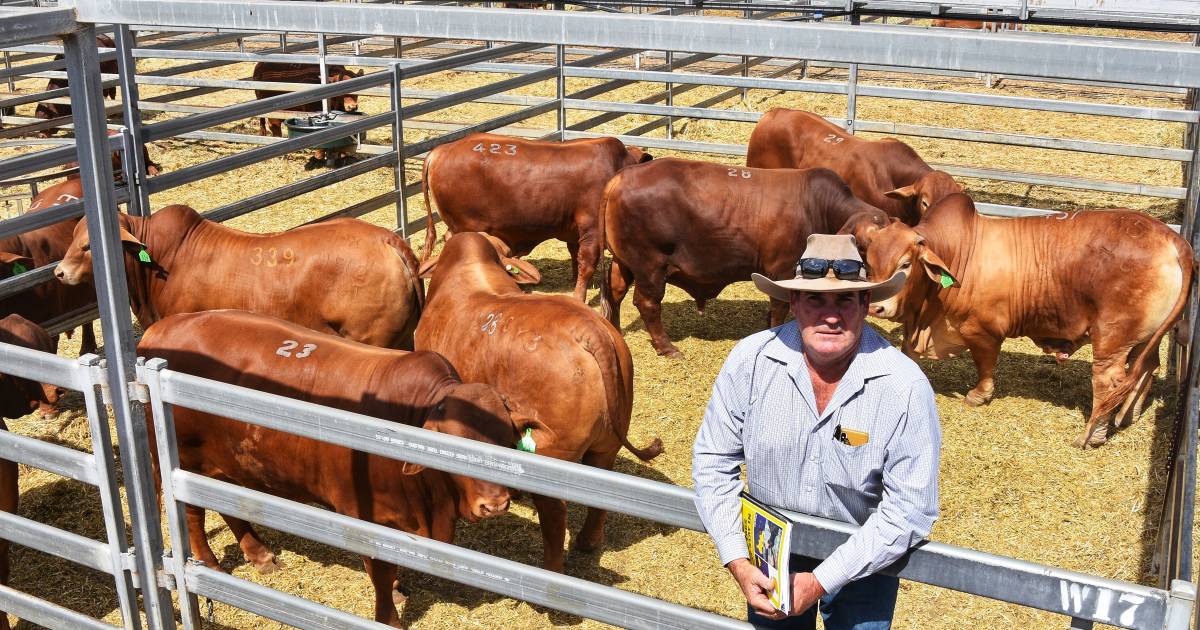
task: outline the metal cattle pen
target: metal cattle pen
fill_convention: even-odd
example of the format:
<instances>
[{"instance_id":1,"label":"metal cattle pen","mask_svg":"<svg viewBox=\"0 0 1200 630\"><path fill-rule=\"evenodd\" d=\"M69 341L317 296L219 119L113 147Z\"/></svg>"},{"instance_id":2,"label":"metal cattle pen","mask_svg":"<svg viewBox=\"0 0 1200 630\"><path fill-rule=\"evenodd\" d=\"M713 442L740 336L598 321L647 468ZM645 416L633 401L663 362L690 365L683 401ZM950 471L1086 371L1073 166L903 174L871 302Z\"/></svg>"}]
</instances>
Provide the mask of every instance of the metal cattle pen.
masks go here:
<instances>
[{"instance_id":1,"label":"metal cattle pen","mask_svg":"<svg viewBox=\"0 0 1200 630\"><path fill-rule=\"evenodd\" d=\"M589 135L584 124L567 125L565 109L675 117L754 121L754 113L590 100L613 87L566 94L567 77L599 78L613 86L628 81L821 91L839 94L931 99L977 98L965 102L1198 123L1194 100L1186 111L1067 103L874 87L728 75L781 58L785 69L805 57L849 65L851 77L871 65L1012 74L1031 74L1023 60L1031 54L1051 65L1031 73L1050 79L1115 82L1181 89L1200 88L1200 50L1152 44L1115 53L1111 43L1019 34L1021 47L996 36L860 26L601 14L500 11L430 6L314 5L309 3L80 0L77 27L59 9L54 28L22 42L64 34L85 200L0 224L0 236L85 213L95 240L96 274L108 362L104 368L89 363L86 376L63 377L68 365L37 356L42 372L16 364L28 354L0 355L3 370L81 389L107 384L120 437L134 536L134 551L106 568L138 587L145 583L133 576L155 575L157 588L142 591L150 627L174 627L168 589L178 591L184 625L198 625L197 595L207 596L300 627L375 627L371 622L188 563L179 502L199 505L356 552L583 616L629 627L748 627L741 622L418 538L178 471L170 437L172 405L206 410L261 425L691 529L700 528L689 490L425 432L175 373L159 362L135 367L115 215L116 204L134 199L148 212L148 195L223 171L375 127L393 125L393 144L363 162L213 210L209 217L227 219L369 169L396 168L396 189L332 214L349 216L397 203L397 228L406 234L421 223L409 221L402 203L417 187L404 181L402 161L469 131L499 128L543 113L559 111L558 129L533 135L567 138ZM137 177L128 192L114 191L106 173L108 150L96 54L90 47L93 23L117 24L118 57L127 71L133 58L160 54L132 48L134 28L335 33L352 37L397 37L508 42L491 48L459 50L435 60L289 55L279 60L374 65L391 69L354 80L142 126L133 73L121 73L127 130L117 141L128 159L140 159L139 143L186 135L230 139L204 130L218 124L353 90L388 88L393 110L303 138L275 141L250 151L146 180ZM1130 628L1187 628L1195 606L1190 563L1199 357L1186 352L1187 412L1179 432L1160 556L1161 589L1112 580L936 543L923 544L892 570L901 577L1068 615L1077 629L1099 622ZM421 114L471 100L505 101L525 108L411 145L397 131ZM397 106L413 96L399 86L403 79L454 67L518 75L450 95L425 94L422 104ZM148 467L145 427L134 399L154 406L173 550L163 555ZM822 558L854 530L850 525L797 515L796 550ZM51 605L15 595L0 599L0 607L55 626L86 623ZM1079 143L1061 148L1181 160L1195 170L1194 143L1185 150ZM72 159L75 151L66 148L0 161L7 177L25 175ZM631 131L626 139L639 144L714 153L737 153L741 148L640 136L666 120ZM644 51L673 51L665 67L639 71L592 67ZM1188 200L1182 232L1196 244L1196 177L1185 190L1128 190ZM733 55L733 70L714 75L662 71ZM499 64L493 60L546 47L554 46L555 64ZM556 98L506 97L500 92L550 79L557 82ZM0 14L0 34L29 20L49 20L42 13ZM253 54L193 51L199 63L256 58ZM107 429L99 403L88 397L93 439ZM1053 139L993 136L966 139L1044 146ZM845 122L857 131L872 130L849 106ZM127 614L122 600L124 625L139 628L138 615ZM887 132L950 133L916 127ZM1096 182L1057 181L1056 185L1100 186ZM19 440L0 433L0 448ZM567 46L595 46L613 51L576 50ZM564 64L568 53L589 57ZM0 452L18 458L20 446ZM18 283L0 282L0 293ZM196 79L196 88L216 86Z\"/></svg>"}]
</instances>

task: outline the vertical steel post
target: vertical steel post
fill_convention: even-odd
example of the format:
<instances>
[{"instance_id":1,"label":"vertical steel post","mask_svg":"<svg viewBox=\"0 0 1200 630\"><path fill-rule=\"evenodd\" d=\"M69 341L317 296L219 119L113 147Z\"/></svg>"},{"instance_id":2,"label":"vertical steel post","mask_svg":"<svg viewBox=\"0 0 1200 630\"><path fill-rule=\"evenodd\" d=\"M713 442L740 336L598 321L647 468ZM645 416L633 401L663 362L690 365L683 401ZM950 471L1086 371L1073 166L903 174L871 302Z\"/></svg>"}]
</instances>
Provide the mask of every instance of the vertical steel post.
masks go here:
<instances>
[{"instance_id":1,"label":"vertical steel post","mask_svg":"<svg viewBox=\"0 0 1200 630\"><path fill-rule=\"evenodd\" d=\"M666 98L665 102L668 107L674 106L673 95L673 83L669 82L665 84L666 92ZM667 116L666 135L667 139L674 139L674 116ZM665 51L665 56L668 73L673 72L674 68L674 51ZM674 8L670 8L669 12L671 16L675 16L676 12Z\"/></svg>"},{"instance_id":2,"label":"vertical steel post","mask_svg":"<svg viewBox=\"0 0 1200 630\"><path fill-rule=\"evenodd\" d=\"M750 56L743 55L741 59L741 63L743 67L741 73L743 77L750 77ZM747 9L743 9L743 19L750 19L753 14L752 10ZM743 87L741 97L744 103L748 98L748 88Z\"/></svg>"},{"instance_id":3,"label":"vertical steel post","mask_svg":"<svg viewBox=\"0 0 1200 630\"><path fill-rule=\"evenodd\" d=\"M107 382L111 395L112 410L122 446L122 461L134 541L136 570L139 575L147 621L152 629L173 630L175 626L169 591L158 586L163 549L155 489L151 476L147 433L142 408L131 401L131 389L134 379L134 347L122 248L110 165L109 148L94 29L91 24L82 24L78 31L63 38L67 67L85 214L90 235L94 275L107 360Z\"/></svg>"},{"instance_id":4,"label":"vertical steel post","mask_svg":"<svg viewBox=\"0 0 1200 630\"><path fill-rule=\"evenodd\" d=\"M396 211L397 225L401 235L407 242L409 238L409 223L407 205L407 192L404 151L403 132L402 81L403 72L400 63L392 64L391 103L395 118L393 124L392 145L397 157L397 163L394 170L395 185L398 196L396 203ZM429 220L433 221L432 208L426 208Z\"/></svg>"},{"instance_id":5,"label":"vertical steel post","mask_svg":"<svg viewBox=\"0 0 1200 630\"><path fill-rule=\"evenodd\" d=\"M151 210L148 188L145 184L146 170L147 165L143 152L144 143L139 103L139 91L136 81L136 63L131 52L136 46L136 33L131 30L128 25L118 25L116 32L117 56L121 90L123 118L128 135L124 153L125 181L130 193L129 210L132 215L149 216Z\"/></svg>"},{"instance_id":6,"label":"vertical steel post","mask_svg":"<svg viewBox=\"0 0 1200 630\"><path fill-rule=\"evenodd\" d=\"M124 517L115 466L115 455L112 447L107 415L101 391L104 379L100 366L102 360L94 354L88 354L79 358L79 364L89 367L89 372L93 377L93 387L83 393L88 420L94 460L96 464L97 479L108 544L113 563L118 602L124 628L138 630L142 627L137 602L136 586L129 571L119 570L124 564L124 558L129 551L124 524Z\"/></svg>"},{"instance_id":7,"label":"vertical steel post","mask_svg":"<svg viewBox=\"0 0 1200 630\"><path fill-rule=\"evenodd\" d=\"M849 65L849 75L847 83L847 102L846 129L848 133L855 134L856 107L858 71L858 63L853 63Z\"/></svg>"},{"instance_id":8,"label":"vertical steel post","mask_svg":"<svg viewBox=\"0 0 1200 630\"><path fill-rule=\"evenodd\" d=\"M565 58L565 46L559 44L556 49L556 64L558 72L556 80L556 94L558 102L557 117L557 126L558 142L566 141L565 134L567 120L565 102L566 95Z\"/></svg>"},{"instance_id":9,"label":"vertical steel post","mask_svg":"<svg viewBox=\"0 0 1200 630\"><path fill-rule=\"evenodd\" d=\"M185 575L186 566L191 557L187 523L184 504L174 499L173 486L173 472L181 467L172 406L164 402L162 393L161 372L168 367L163 359L152 359L139 367L138 373L141 381L145 383L151 403L162 489L162 503L167 514L172 547L169 557L170 569L174 574L183 625L186 630L199 630L202 626L198 599L187 587Z\"/></svg>"},{"instance_id":10,"label":"vertical steel post","mask_svg":"<svg viewBox=\"0 0 1200 630\"><path fill-rule=\"evenodd\" d=\"M328 71L326 59L326 39L324 33L318 33L319 60L320 84L327 84L328 80ZM330 99L326 98L322 100L322 112L327 114L330 110Z\"/></svg>"}]
</instances>

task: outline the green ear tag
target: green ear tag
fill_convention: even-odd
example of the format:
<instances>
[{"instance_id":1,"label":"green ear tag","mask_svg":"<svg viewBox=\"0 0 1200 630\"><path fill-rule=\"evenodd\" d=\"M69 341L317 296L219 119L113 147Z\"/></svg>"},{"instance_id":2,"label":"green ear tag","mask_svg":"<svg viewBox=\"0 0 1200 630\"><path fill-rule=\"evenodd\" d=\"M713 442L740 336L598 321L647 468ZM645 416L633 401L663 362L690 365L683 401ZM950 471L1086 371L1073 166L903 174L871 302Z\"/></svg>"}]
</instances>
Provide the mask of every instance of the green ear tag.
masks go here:
<instances>
[{"instance_id":1,"label":"green ear tag","mask_svg":"<svg viewBox=\"0 0 1200 630\"><path fill-rule=\"evenodd\" d=\"M955 279L947 272L943 270L941 274L940 280L940 284L942 288L950 288L955 283Z\"/></svg>"},{"instance_id":2,"label":"green ear tag","mask_svg":"<svg viewBox=\"0 0 1200 630\"><path fill-rule=\"evenodd\" d=\"M510 274L515 276L520 275L521 271L517 266L510 264L505 264L505 268Z\"/></svg>"},{"instance_id":3,"label":"green ear tag","mask_svg":"<svg viewBox=\"0 0 1200 630\"><path fill-rule=\"evenodd\" d=\"M24 265L19 262L15 262L12 266L12 272L14 276L23 273L27 271L27 269Z\"/></svg>"},{"instance_id":4,"label":"green ear tag","mask_svg":"<svg viewBox=\"0 0 1200 630\"><path fill-rule=\"evenodd\" d=\"M138 255L138 260L144 263L151 263L152 261L150 255L146 249L142 249Z\"/></svg>"},{"instance_id":5,"label":"green ear tag","mask_svg":"<svg viewBox=\"0 0 1200 630\"><path fill-rule=\"evenodd\" d=\"M518 442L516 446L517 450L532 453L536 453L536 444L533 438L531 428L526 428L523 437Z\"/></svg>"}]
</instances>

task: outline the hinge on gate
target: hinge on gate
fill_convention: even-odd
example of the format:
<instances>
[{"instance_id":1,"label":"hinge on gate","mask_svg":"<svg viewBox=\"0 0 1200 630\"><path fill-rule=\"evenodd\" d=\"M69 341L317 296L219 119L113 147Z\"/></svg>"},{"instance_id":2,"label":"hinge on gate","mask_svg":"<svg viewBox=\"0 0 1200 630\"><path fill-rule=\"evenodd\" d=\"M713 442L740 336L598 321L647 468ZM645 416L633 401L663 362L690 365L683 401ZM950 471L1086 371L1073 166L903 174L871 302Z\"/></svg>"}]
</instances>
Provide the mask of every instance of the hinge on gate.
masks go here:
<instances>
[{"instance_id":1,"label":"hinge on gate","mask_svg":"<svg viewBox=\"0 0 1200 630\"><path fill-rule=\"evenodd\" d=\"M107 406L111 406L113 402L111 394L110 388L107 382L100 382L100 387L101 393L102 403Z\"/></svg>"},{"instance_id":2,"label":"hinge on gate","mask_svg":"<svg viewBox=\"0 0 1200 630\"><path fill-rule=\"evenodd\" d=\"M130 399L143 403L150 403L150 396L148 386L142 382L136 381L128 383Z\"/></svg>"},{"instance_id":3,"label":"hinge on gate","mask_svg":"<svg viewBox=\"0 0 1200 630\"><path fill-rule=\"evenodd\" d=\"M176 577L165 569L159 569L157 572L157 585L161 588L173 591L177 589ZM164 557L164 562L168 562L171 557L168 555Z\"/></svg>"},{"instance_id":4,"label":"hinge on gate","mask_svg":"<svg viewBox=\"0 0 1200 630\"><path fill-rule=\"evenodd\" d=\"M136 554L132 549L121 554L120 553L121 569L129 573L135 588L141 588L141 583L139 574L137 569Z\"/></svg>"}]
</instances>

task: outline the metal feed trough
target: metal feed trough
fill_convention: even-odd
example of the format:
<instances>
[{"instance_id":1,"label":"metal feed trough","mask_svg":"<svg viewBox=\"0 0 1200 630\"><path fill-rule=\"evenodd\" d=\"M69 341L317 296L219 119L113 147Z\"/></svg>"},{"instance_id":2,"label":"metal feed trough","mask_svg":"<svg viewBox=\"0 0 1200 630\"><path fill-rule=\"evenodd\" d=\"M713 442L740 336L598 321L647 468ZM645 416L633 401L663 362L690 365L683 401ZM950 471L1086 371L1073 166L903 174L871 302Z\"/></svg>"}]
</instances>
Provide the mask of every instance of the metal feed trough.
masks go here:
<instances>
[{"instance_id":1,"label":"metal feed trough","mask_svg":"<svg viewBox=\"0 0 1200 630\"><path fill-rule=\"evenodd\" d=\"M79 158L84 200L0 223L0 237L85 214L90 229L107 364L68 361L0 344L2 371L88 391L88 414L97 456L90 459L26 438L0 433L0 455L100 485L110 539L108 547L0 513L5 538L114 574L124 627L141 628L133 588L140 589L148 626L173 629L172 589L185 627L199 627L199 595L299 627L380 627L373 622L188 562L183 503L202 506L338 547L614 625L641 628L749 628L746 623L375 526L182 471L174 450L172 408L178 405L676 526L700 529L688 489L438 434L180 374L158 360L137 366L115 212L120 202L136 213L148 214L150 194L378 127L391 126L392 145L361 145L368 159L214 209L206 216L223 221L380 167L393 170L395 189L325 216L354 216L395 204L398 231L406 236L425 220L409 221L404 200L421 189L405 178L404 161L475 130L499 130L552 139L588 137L595 126L631 113L658 117L620 135L642 146L738 155L745 147L675 140L671 122L689 117L752 123L760 114L711 107L747 89L774 89L846 95L845 128L1176 161L1187 168L1186 187L1150 187L1143 184L960 167L958 175L1187 200L1182 232L1197 247L1197 142L1200 50L1185 45L1028 33L937 32L916 28L775 20L825 14L934 15L945 3L886 0L723 3L745 9L746 19L697 17L698 5L657 1L588 2L618 6L646 5L659 14L522 11L428 5L188 0L63 0L58 9L0 8L0 39L19 60L47 59L0 70L0 78L67 75L77 145L0 160L0 171L11 180ZM1177 367L1186 394L1160 528L1157 589L932 542L921 545L889 571L900 577L1066 615L1074 629L1101 623L1129 628L1183 630L1195 613L1191 557L1200 356L1182 350ZM1183 149L862 121L856 114L857 96L958 103L1187 123L1190 133ZM860 85L859 73L883 70L951 77L989 72L1061 84L1140 86L1188 98L1186 110ZM946 11L953 16L1192 28L1200 22L1200 6L1180 0L1083 2L1076 0L960 0ZM209 129L349 92L390 98L391 111L282 140ZM178 75L250 60L368 66L385 70L333 85L311 86L207 79ZM230 141L259 145L244 152L146 179L140 146L169 138ZM0 588L0 608L48 627L109 627L10 588ZM178 86L183 96L221 89L280 89L280 96L219 108L180 104L181 95L140 99L138 85ZM796 551L823 558L856 529L851 525L796 514ZM449 69L507 75L491 84L450 93L401 89L403 80ZM147 431L140 402L154 408L172 550L165 554L148 457ZM103 403L111 403L119 437L133 536L127 551L108 443ZM421 116L467 102L508 105L515 111L464 125L422 120ZM664 92L636 104L595 98L634 82L663 83ZM121 85L122 134L108 139L101 88ZM213 45L278 38L275 53L204 50ZM115 190L106 173L111 149L120 149L132 182ZM698 85L729 88L693 106L675 106L672 99ZM47 268L0 282L0 297L50 278ZM133 62L140 57L188 60L179 68L137 75ZM783 78L798 68L846 70L844 82ZM97 24L112 25L118 49L97 51L92 45ZM547 80L557 84L553 98L505 94ZM511 125L554 111L556 129L535 130ZM409 145L400 134L405 126L443 134ZM183 117L144 124L142 111L182 112ZM64 94L0 98L0 109ZM117 59L120 75L100 76L98 56ZM603 80L602 84L567 93L569 77ZM987 212L1034 214L1036 209L980 204ZM568 127L566 110L598 112ZM334 43L355 45L354 56L328 54ZM1197 338L1197 299L1194 293L1187 320ZM634 69L602 67L638 55ZM362 52L382 42L391 46L390 56ZM503 60L517 55L540 55L541 62ZM665 126L666 139L642 135ZM748 77L751 68L767 69L766 77ZM47 60L63 49L65 61ZM64 47L44 43L59 36Z\"/></svg>"}]
</instances>

